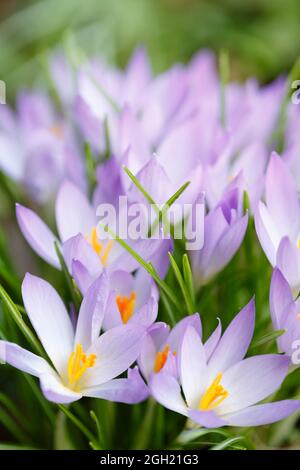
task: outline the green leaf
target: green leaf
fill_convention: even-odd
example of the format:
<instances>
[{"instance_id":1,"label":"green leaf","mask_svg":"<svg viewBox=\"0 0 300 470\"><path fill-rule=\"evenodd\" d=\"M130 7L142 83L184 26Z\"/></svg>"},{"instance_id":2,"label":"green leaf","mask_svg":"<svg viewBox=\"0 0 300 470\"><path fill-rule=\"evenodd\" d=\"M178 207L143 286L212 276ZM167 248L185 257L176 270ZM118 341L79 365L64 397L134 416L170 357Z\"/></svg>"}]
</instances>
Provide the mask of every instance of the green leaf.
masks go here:
<instances>
[{"instance_id":1,"label":"green leaf","mask_svg":"<svg viewBox=\"0 0 300 470\"><path fill-rule=\"evenodd\" d=\"M226 87L229 81L230 76L229 55L227 50L223 49L220 51L219 60L220 85L220 120L223 127L226 127Z\"/></svg>"},{"instance_id":2,"label":"green leaf","mask_svg":"<svg viewBox=\"0 0 300 470\"><path fill-rule=\"evenodd\" d=\"M32 440L28 439L28 434L23 431L20 427L8 413L5 409L0 406L0 423L9 431L11 435L15 437L18 441L23 442L32 442L30 441Z\"/></svg>"},{"instance_id":3,"label":"green leaf","mask_svg":"<svg viewBox=\"0 0 300 470\"><path fill-rule=\"evenodd\" d=\"M3 450L23 451L26 450L41 450L36 447L26 446L14 444L7 443L0 443L0 451Z\"/></svg>"},{"instance_id":4,"label":"green leaf","mask_svg":"<svg viewBox=\"0 0 300 470\"><path fill-rule=\"evenodd\" d=\"M96 179L95 164L96 162L92 153L90 144L86 142L84 146L85 157L86 167L86 172L87 178L89 185L89 192L90 196L92 194L96 184Z\"/></svg>"},{"instance_id":5,"label":"green leaf","mask_svg":"<svg viewBox=\"0 0 300 470\"><path fill-rule=\"evenodd\" d=\"M187 430L183 431L177 438L175 442L181 445L185 445L197 439L207 435L209 434L213 434L220 435L220 436L228 438L230 434L227 432L221 429L216 429L196 428L198 429Z\"/></svg>"},{"instance_id":6,"label":"green leaf","mask_svg":"<svg viewBox=\"0 0 300 470\"><path fill-rule=\"evenodd\" d=\"M184 280L192 302L194 305L195 299L194 284L193 280L193 276L188 256L186 253L183 256L182 262L183 266L183 274Z\"/></svg>"},{"instance_id":7,"label":"green leaf","mask_svg":"<svg viewBox=\"0 0 300 470\"><path fill-rule=\"evenodd\" d=\"M35 336L23 320L22 316L16 306L3 287L0 284L0 298L13 319L29 343L30 343L37 353L43 357L45 357L44 351L41 345Z\"/></svg>"},{"instance_id":8,"label":"green leaf","mask_svg":"<svg viewBox=\"0 0 300 470\"><path fill-rule=\"evenodd\" d=\"M60 263L66 282L69 292L75 307L77 311L78 312L80 308L82 300L82 297L75 283L75 282L70 274L65 262L65 261L61 253L57 242L56 241L54 242L57 255L59 259Z\"/></svg>"},{"instance_id":9,"label":"green leaf","mask_svg":"<svg viewBox=\"0 0 300 470\"><path fill-rule=\"evenodd\" d=\"M191 298L188 290L186 286L183 278L179 268L176 262L171 253L169 253L170 263L178 283L182 292L187 308L189 314L194 313L194 309L193 302Z\"/></svg>"},{"instance_id":10,"label":"green leaf","mask_svg":"<svg viewBox=\"0 0 300 470\"><path fill-rule=\"evenodd\" d=\"M227 439L224 441L210 448L212 449L209 450L223 450L228 448L233 447L233 445L239 442L244 441L244 437L240 436L239 437L235 437Z\"/></svg>"},{"instance_id":11,"label":"green leaf","mask_svg":"<svg viewBox=\"0 0 300 470\"><path fill-rule=\"evenodd\" d=\"M91 418L92 418L95 423L97 432L98 440L99 443L98 450L103 450L104 448L102 440L102 433L100 423L98 418L94 410L91 410L90 413Z\"/></svg>"},{"instance_id":12,"label":"green leaf","mask_svg":"<svg viewBox=\"0 0 300 470\"><path fill-rule=\"evenodd\" d=\"M259 339L253 342L251 349L261 346L272 341L274 341L284 334L287 331L284 329L280 329L282 330L275 330L264 335Z\"/></svg>"},{"instance_id":13,"label":"green leaf","mask_svg":"<svg viewBox=\"0 0 300 470\"><path fill-rule=\"evenodd\" d=\"M134 250L123 240L108 227L103 225L101 225L106 232L110 234L112 238L118 242L127 252L131 254L136 261L151 275L158 285L164 292L175 306L177 309L178 303L177 299L174 295L172 291L166 283L162 280L161 280L156 271L150 262L147 262Z\"/></svg>"},{"instance_id":14,"label":"green leaf","mask_svg":"<svg viewBox=\"0 0 300 470\"><path fill-rule=\"evenodd\" d=\"M158 217L159 215L160 217L160 210L156 203L151 196L143 187L137 179L129 169L124 165L122 166L129 177L140 191L145 197L148 201L153 207Z\"/></svg>"},{"instance_id":15,"label":"green leaf","mask_svg":"<svg viewBox=\"0 0 300 470\"><path fill-rule=\"evenodd\" d=\"M97 448L97 442L94 436L85 425L71 412L69 408L68 408L64 405L58 404L57 406L66 416L80 431L88 440L91 446L95 446Z\"/></svg>"},{"instance_id":16,"label":"green leaf","mask_svg":"<svg viewBox=\"0 0 300 470\"><path fill-rule=\"evenodd\" d=\"M67 419L64 413L60 411L57 415L56 420L56 422L54 428L54 449L57 450L76 450L76 448L72 442L66 425Z\"/></svg>"}]
</instances>

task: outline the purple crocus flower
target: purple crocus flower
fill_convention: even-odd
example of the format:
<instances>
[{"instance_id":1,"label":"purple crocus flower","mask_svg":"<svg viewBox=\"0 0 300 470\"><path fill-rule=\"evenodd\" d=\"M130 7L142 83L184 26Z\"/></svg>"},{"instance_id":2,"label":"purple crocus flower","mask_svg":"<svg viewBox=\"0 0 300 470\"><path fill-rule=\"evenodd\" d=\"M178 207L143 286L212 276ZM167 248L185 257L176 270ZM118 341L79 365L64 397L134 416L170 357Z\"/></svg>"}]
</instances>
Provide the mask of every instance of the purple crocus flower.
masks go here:
<instances>
[{"instance_id":1,"label":"purple crocus flower","mask_svg":"<svg viewBox=\"0 0 300 470\"><path fill-rule=\"evenodd\" d=\"M197 314L187 316L175 325L171 332L168 325L162 322L156 323L148 329L147 335L143 342L141 353L138 359L139 368L144 378L148 382L152 374L160 373L163 371L168 373L177 377L177 356L183 335L188 325L192 325L201 336L202 332L202 327L199 314Z\"/></svg>"},{"instance_id":2,"label":"purple crocus flower","mask_svg":"<svg viewBox=\"0 0 300 470\"><path fill-rule=\"evenodd\" d=\"M205 216L204 225L204 244L202 249L190 252L192 267L195 277L197 283L202 284L207 282L227 265L239 248L244 238L246 232L248 221L248 213L242 215L242 201L241 194L238 188L231 188L223 197L219 204Z\"/></svg>"},{"instance_id":3,"label":"purple crocus flower","mask_svg":"<svg viewBox=\"0 0 300 470\"><path fill-rule=\"evenodd\" d=\"M286 330L286 332L277 339L279 351L292 356L296 346L300 345L295 343L300 341L300 319L299 315L300 309L300 299L298 298L294 301L292 290L281 272L278 268L275 268L273 272L270 290L270 308L273 326L275 330Z\"/></svg>"},{"instance_id":4,"label":"purple crocus flower","mask_svg":"<svg viewBox=\"0 0 300 470\"><path fill-rule=\"evenodd\" d=\"M129 403L135 403L144 399L147 391L136 368L129 370L128 378L115 379L128 369L136 360L140 352L146 329L139 325L135 324L114 328L99 336L102 325L107 292L103 291L103 279L101 278L93 284L82 302L75 331L63 302L53 287L42 279L27 274L22 285L22 293L25 307L30 320L52 364L50 365L45 359L30 352L13 343L1 341L1 359L15 367L39 378L42 391L45 397L50 401L57 403L71 403L85 396Z\"/></svg>"},{"instance_id":5,"label":"purple crocus flower","mask_svg":"<svg viewBox=\"0 0 300 470\"><path fill-rule=\"evenodd\" d=\"M227 425L240 426L255 426L275 422L288 416L300 408L300 400L287 400L263 404L257 404L266 398L279 388L288 371L290 361L289 357L272 354L251 357L244 359L252 337L254 326L254 303L252 300L233 320L223 335L215 345L209 356L196 329L190 325L186 329L178 356L179 378L164 371L157 374L152 374L150 380L150 389L155 399L165 407L188 417L202 426L209 428L214 428Z\"/></svg>"},{"instance_id":6,"label":"purple crocus flower","mask_svg":"<svg viewBox=\"0 0 300 470\"><path fill-rule=\"evenodd\" d=\"M18 96L16 115L6 106L0 108L0 167L10 177L24 184L31 196L38 202L44 202L54 194L63 178L67 177L83 188L85 188L85 179L83 165L74 138L70 129L64 122L61 117L56 114L47 96L38 92L23 92Z\"/></svg>"},{"instance_id":7,"label":"purple crocus flower","mask_svg":"<svg viewBox=\"0 0 300 470\"><path fill-rule=\"evenodd\" d=\"M230 186L238 186L242 192L246 190L249 197L252 211L254 212L262 195L264 187L265 171L267 163L267 158L268 154L265 145L259 142L255 142L246 147L237 155L232 154L231 144L229 138L229 143L217 160L212 164L206 166L204 179L205 183L204 187L208 203L210 208L214 208L222 198Z\"/></svg>"},{"instance_id":8,"label":"purple crocus flower","mask_svg":"<svg viewBox=\"0 0 300 470\"><path fill-rule=\"evenodd\" d=\"M131 272L139 267L138 262L115 241L103 232L103 240L98 237L96 212L85 195L80 189L69 181L65 181L61 186L57 196L55 209L56 223L62 245L61 247L67 264L70 270L82 291L84 293L96 278L106 269L111 272L119 269ZM60 268L59 261L55 250L54 241L60 243L57 238L35 212L18 204L16 210L18 223L23 234L30 246L44 259L56 268ZM128 242L135 251L145 259L150 260L159 252L160 258L156 266L160 274L164 275L168 266L167 253L171 248L169 240L139 239L134 241L130 240Z\"/></svg>"},{"instance_id":9,"label":"purple crocus flower","mask_svg":"<svg viewBox=\"0 0 300 470\"><path fill-rule=\"evenodd\" d=\"M135 323L148 327L154 323L157 317L158 309L158 303L159 293L155 283L145 271L141 267L134 275L125 271L115 271L109 276L110 294L110 298L106 310L107 312L104 317L103 325L103 329L106 330L123 324L128 325Z\"/></svg>"},{"instance_id":10,"label":"purple crocus flower","mask_svg":"<svg viewBox=\"0 0 300 470\"><path fill-rule=\"evenodd\" d=\"M277 266L281 271L292 287L296 288L300 286L300 206L299 199L292 176L283 160L274 152L271 157L267 171L265 183L266 195L266 204L260 201L255 216L255 221L256 231L260 242L265 253L273 267Z\"/></svg>"}]
</instances>

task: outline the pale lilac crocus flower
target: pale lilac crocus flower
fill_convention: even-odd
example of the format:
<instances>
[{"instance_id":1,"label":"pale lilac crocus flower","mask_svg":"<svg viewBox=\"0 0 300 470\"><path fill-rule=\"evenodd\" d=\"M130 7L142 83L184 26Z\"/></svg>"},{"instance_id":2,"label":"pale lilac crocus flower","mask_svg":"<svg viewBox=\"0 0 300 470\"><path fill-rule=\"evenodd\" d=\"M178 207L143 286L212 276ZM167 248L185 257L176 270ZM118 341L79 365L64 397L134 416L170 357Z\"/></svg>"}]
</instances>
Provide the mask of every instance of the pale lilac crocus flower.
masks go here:
<instances>
[{"instance_id":1,"label":"pale lilac crocus flower","mask_svg":"<svg viewBox=\"0 0 300 470\"><path fill-rule=\"evenodd\" d=\"M266 174L265 187L265 193L266 203L260 201L255 216L255 225L257 234L262 247L266 255L273 267L277 266L288 281L292 288L299 288L300 284L300 203L293 179L286 165L279 155L274 152L271 157Z\"/></svg>"},{"instance_id":2,"label":"pale lilac crocus flower","mask_svg":"<svg viewBox=\"0 0 300 470\"><path fill-rule=\"evenodd\" d=\"M57 403L71 403L85 396L129 403L139 402L145 398L145 387L136 369L129 370L128 378L116 378L125 372L136 360L140 352L146 329L136 324L118 327L110 330L100 336L107 295L107 290L104 286L105 281L101 277L93 284L82 302L75 331L63 302L53 287L45 281L27 273L22 286L22 293L25 307L30 320L50 360L51 364L43 358L24 349L16 344L5 341L0 342L1 360L23 371L39 378L42 391L45 397L50 401Z\"/></svg>"},{"instance_id":3,"label":"pale lilac crocus flower","mask_svg":"<svg viewBox=\"0 0 300 470\"><path fill-rule=\"evenodd\" d=\"M288 354L291 358L296 349L299 348L300 334L300 298L294 299L292 290L287 281L279 269L275 268L273 272L270 290L270 309L273 326L275 330L286 330L277 340L279 351Z\"/></svg>"},{"instance_id":4,"label":"pale lilac crocus flower","mask_svg":"<svg viewBox=\"0 0 300 470\"><path fill-rule=\"evenodd\" d=\"M144 269L140 267L134 275L125 271L114 271L109 276L109 284L110 294L103 323L103 329L106 330L123 324L128 325L135 323L142 325L148 328L154 323L157 317L159 293L155 283Z\"/></svg>"},{"instance_id":5,"label":"pale lilac crocus flower","mask_svg":"<svg viewBox=\"0 0 300 470\"><path fill-rule=\"evenodd\" d=\"M188 326L184 335L178 357L179 377L163 372L151 375L150 382L151 392L156 400L165 407L183 415L200 425L209 428L215 428L228 425L239 426L255 426L275 422L288 416L300 408L300 400L285 400L272 403L257 404L269 396L279 388L288 371L290 361L289 357L273 354L244 358L252 338L254 326L254 302L252 301L235 317L215 346L213 352L208 356L199 334L192 326Z\"/></svg>"},{"instance_id":6,"label":"pale lilac crocus flower","mask_svg":"<svg viewBox=\"0 0 300 470\"><path fill-rule=\"evenodd\" d=\"M188 325L192 325L201 336L202 332L202 327L199 314L197 314L187 316L177 323L171 331L169 327L166 323L160 322L153 324L148 330L141 349L141 353L138 359L139 368L144 378L148 382L152 374L160 373L164 371L169 373L177 378L177 356L183 335Z\"/></svg>"},{"instance_id":7,"label":"pale lilac crocus flower","mask_svg":"<svg viewBox=\"0 0 300 470\"><path fill-rule=\"evenodd\" d=\"M204 246L199 250L190 252L192 267L195 278L197 284L201 285L206 283L226 266L238 250L244 238L247 229L248 219L248 212L243 216L242 207L242 198L239 188L231 188L226 193L218 205L205 216L204 223Z\"/></svg>"},{"instance_id":8,"label":"pale lilac crocus flower","mask_svg":"<svg viewBox=\"0 0 300 470\"><path fill-rule=\"evenodd\" d=\"M84 292L99 275L106 269L110 271L119 270L133 271L139 267L138 262L114 240L103 232L103 239L99 240L99 232L97 228L97 222L96 211L90 203L84 193L76 186L69 181L65 181L61 186L57 196L55 209L56 223L59 235L60 241L36 213L29 209L20 205L16 206L16 214L20 229L30 246L46 261L57 268L60 266L54 244L55 240L61 247L66 263L75 279ZM149 261L158 250L161 255L158 268L159 272L166 272L167 264L167 252L170 248L169 240L138 239L127 241L142 257Z\"/></svg>"},{"instance_id":9,"label":"pale lilac crocus flower","mask_svg":"<svg viewBox=\"0 0 300 470\"><path fill-rule=\"evenodd\" d=\"M54 194L63 178L69 178L81 187L85 189L85 181L84 170L75 139L70 128L64 121L61 116L57 115L48 97L37 91L20 93L17 99L17 109L15 114L8 106L0 108L0 168L11 178L23 184L35 201L43 203Z\"/></svg>"}]
</instances>

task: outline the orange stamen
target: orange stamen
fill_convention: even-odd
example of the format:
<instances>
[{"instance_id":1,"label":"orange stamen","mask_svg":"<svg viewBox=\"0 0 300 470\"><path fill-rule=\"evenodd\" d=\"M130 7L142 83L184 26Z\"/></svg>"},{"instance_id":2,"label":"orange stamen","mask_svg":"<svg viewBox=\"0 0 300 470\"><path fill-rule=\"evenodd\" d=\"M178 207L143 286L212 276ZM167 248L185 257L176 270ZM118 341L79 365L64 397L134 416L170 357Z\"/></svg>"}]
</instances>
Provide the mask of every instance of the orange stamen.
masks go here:
<instances>
[{"instance_id":1,"label":"orange stamen","mask_svg":"<svg viewBox=\"0 0 300 470\"><path fill-rule=\"evenodd\" d=\"M135 308L136 300L136 294L133 290L130 295L129 297L125 296L117 295L116 298L116 302L119 309L122 320L124 324L126 324L132 316Z\"/></svg>"}]
</instances>

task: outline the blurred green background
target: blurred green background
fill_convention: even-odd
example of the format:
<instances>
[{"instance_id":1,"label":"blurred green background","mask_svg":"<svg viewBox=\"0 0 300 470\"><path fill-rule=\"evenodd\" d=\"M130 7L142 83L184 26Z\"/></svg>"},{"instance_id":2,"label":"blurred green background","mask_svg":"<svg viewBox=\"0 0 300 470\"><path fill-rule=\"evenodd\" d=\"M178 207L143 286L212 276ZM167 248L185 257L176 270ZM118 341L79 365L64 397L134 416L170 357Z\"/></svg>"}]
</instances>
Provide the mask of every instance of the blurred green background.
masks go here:
<instances>
[{"instance_id":1,"label":"blurred green background","mask_svg":"<svg viewBox=\"0 0 300 470\"><path fill-rule=\"evenodd\" d=\"M17 87L29 85L40 76L41 60L50 48L61 44L70 33L74 34L77 43L88 53L105 55L111 62L123 65L136 45L142 43L146 45L156 71L161 71L177 61L187 61L200 47L207 47L217 51L224 47L230 51L232 70L232 78L242 79L250 75L255 75L263 82L268 82L278 74L287 71L295 61L299 53L300 35L300 0L0 0L0 78L7 81L9 97L13 97Z\"/></svg>"}]
</instances>

